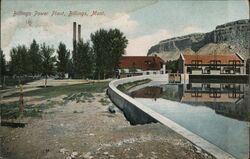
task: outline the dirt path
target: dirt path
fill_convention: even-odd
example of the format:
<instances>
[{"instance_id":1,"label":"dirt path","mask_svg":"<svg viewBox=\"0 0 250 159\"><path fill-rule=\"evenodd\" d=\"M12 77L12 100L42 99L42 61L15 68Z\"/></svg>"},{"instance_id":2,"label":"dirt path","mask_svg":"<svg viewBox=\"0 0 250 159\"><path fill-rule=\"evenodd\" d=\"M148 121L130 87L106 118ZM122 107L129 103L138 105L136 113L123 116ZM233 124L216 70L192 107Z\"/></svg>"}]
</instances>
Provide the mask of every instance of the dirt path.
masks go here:
<instances>
[{"instance_id":1,"label":"dirt path","mask_svg":"<svg viewBox=\"0 0 250 159\"><path fill-rule=\"evenodd\" d=\"M192 144L168 128L158 123L143 125L131 126L120 111L116 108L116 113L112 114L107 111L108 105L103 106L99 101L105 97L105 93L99 93L85 102L81 102L71 101L65 102L61 96L41 102L54 103L52 107L43 112L42 118L37 118L31 117L22 119L27 125L23 128L0 127L1 147L1 157L13 159L42 159L46 158L50 159L75 158L122 158L147 158L154 159L158 158L167 159L195 159L212 158L198 148L195 148Z\"/></svg>"}]
</instances>

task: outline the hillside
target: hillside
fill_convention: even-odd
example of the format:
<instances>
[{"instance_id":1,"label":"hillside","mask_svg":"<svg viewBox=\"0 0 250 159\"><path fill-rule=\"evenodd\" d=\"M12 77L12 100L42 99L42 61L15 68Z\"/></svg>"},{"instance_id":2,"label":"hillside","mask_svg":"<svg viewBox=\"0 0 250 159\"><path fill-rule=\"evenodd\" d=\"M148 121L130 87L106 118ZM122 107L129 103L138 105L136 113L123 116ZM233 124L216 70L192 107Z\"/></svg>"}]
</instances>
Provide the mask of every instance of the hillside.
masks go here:
<instances>
[{"instance_id":1,"label":"hillside","mask_svg":"<svg viewBox=\"0 0 250 159\"><path fill-rule=\"evenodd\" d=\"M250 20L244 19L245 20L240 20L232 22L227 23L222 25L218 25L213 31L206 33L196 33L187 35L164 40L161 41L157 44L151 47L148 51L148 55L152 55L156 54L163 58L165 61L170 60L174 60L179 57L179 53L188 51L184 49L188 49L189 53L192 53L192 51L201 53L206 54L210 54L215 51L216 53L223 54L232 53L236 52L243 56L245 59L249 57L250 41Z\"/></svg>"}]
</instances>

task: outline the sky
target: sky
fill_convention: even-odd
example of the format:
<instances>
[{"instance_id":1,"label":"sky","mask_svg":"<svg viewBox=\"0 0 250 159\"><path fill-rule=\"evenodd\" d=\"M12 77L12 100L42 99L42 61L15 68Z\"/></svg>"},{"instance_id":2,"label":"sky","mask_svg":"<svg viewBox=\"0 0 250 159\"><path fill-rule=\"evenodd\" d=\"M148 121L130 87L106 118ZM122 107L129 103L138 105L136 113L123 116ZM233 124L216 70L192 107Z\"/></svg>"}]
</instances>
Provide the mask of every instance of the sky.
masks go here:
<instances>
[{"instance_id":1,"label":"sky","mask_svg":"<svg viewBox=\"0 0 250 159\"><path fill-rule=\"evenodd\" d=\"M9 54L11 48L22 44L29 46L34 38L39 44L44 43L53 46L56 50L60 42L65 43L69 50L72 50L73 21L75 21L82 26L81 36L85 42L90 40L90 34L101 28L107 29L114 28L120 29L128 39L128 45L126 49L126 55L139 56L147 55L148 49L162 40L192 33L208 32L213 30L218 25L237 20L249 18L248 5L247 0L181 0L138 0L134 1L130 0L101 0L97 1L83 0L7 0L1 0L1 47L8 61L10 59ZM52 14L56 12L64 14Z\"/></svg>"}]
</instances>

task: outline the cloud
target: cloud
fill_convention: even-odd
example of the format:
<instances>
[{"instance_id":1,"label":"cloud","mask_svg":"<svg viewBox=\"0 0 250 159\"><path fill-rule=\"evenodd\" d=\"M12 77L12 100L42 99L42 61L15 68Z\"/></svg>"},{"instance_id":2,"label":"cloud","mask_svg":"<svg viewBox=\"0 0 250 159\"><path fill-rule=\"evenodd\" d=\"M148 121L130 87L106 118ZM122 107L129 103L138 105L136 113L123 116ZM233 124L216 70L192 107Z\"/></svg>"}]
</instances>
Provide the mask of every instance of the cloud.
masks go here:
<instances>
[{"instance_id":1,"label":"cloud","mask_svg":"<svg viewBox=\"0 0 250 159\"><path fill-rule=\"evenodd\" d=\"M182 32L183 35L188 34L196 33L205 32L200 28L192 26L187 26L183 28L183 34Z\"/></svg>"},{"instance_id":2,"label":"cloud","mask_svg":"<svg viewBox=\"0 0 250 159\"><path fill-rule=\"evenodd\" d=\"M2 22L1 20L1 47L6 47L11 41L14 35L17 28L25 27L24 26L24 24L20 21L21 20L15 17L11 17Z\"/></svg>"},{"instance_id":3,"label":"cloud","mask_svg":"<svg viewBox=\"0 0 250 159\"><path fill-rule=\"evenodd\" d=\"M58 43L61 41L65 43L69 49L72 49L72 32L73 22L76 21L77 23L82 25L82 35L81 37L85 40L89 39L90 34L101 28L109 29L110 28L117 28L126 34L125 35L130 33L137 28L138 24L136 21L131 19L129 14L125 13L117 13L109 17L108 16L92 17L74 17L66 19L63 23L53 20L53 18L49 16L45 17L37 18L21 18L11 17L6 19L2 22L2 26L1 31L3 34L1 35L2 43L1 47L6 55L7 60L10 60L9 53L10 49L20 44L25 44L23 45L29 46L33 39L36 39L38 43L46 42L46 44L53 45L57 47Z\"/></svg>"},{"instance_id":4,"label":"cloud","mask_svg":"<svg viewBox=\"0 0 250 159\"><path fill-rule=\"evenodd\" d=\"M24 24L19 20L15 18L10 18L5 21L4 24L8 24L2 29L9 32L9 34L4 36L10 37L10 39L7 45L3 45L3 50L6 55L6 57L9 61L9 52L11 48L16 46L19 44L23 44L29 46L33 39L36 39L38 43L46 42L46 44L53 45L56 50L59 42L61 41L66 44L68 48L72 50L72 25L73 21L77 21L78 24L82 24L82 36L84 40L90 39L89 35L94 32L101 27L106 29L113 28L117 28L124 32L126 36L131 33L138 28L139 24L134 20L132 20L128 14L124 13L117 13L110 17L96 17L96 19L89 22L86 18L70 19L63 25L58 24L50 19L50 17L46 17L38 19L31 19L30 25ZM146 55L149 48L160 41L164 39L169 38L171 34L166 30L160 30L152 34L144 35L139 37L128 39L129 43L127 49L126 48L127 55Z\"/></svg>"},{"instance_id":5,"label":"cloud","mask_svg":"<svg viewBox=\"0 0 250 159\"><path fill-rule=\"evenodd\" d=\"M166 30L158 30L158 31L152 34L150 34L138 37L133 39L129 39L129 43L127 48L126 51L127 52L126 55L133 56L143 56L147 55L147 53L151 46L155 45L156 44L160 41L164 39L170 38L171 37L171 33Z\"/></svg>"},{"instance_id":6,"label":"cloud","mask_svg":"<svg viewBox=\"0 0 250 159\"><path fill-rule=\"evenodd\" d=\"M122 32L127 33L128 33L134 30L138 27L139 23L138 25L137 21L133 20L130 19L130 15L126 13L117 13L113 16L112 21L111 21L105 25L105 27L116 28L120 29Z\"/></svg>"}]
</instances>

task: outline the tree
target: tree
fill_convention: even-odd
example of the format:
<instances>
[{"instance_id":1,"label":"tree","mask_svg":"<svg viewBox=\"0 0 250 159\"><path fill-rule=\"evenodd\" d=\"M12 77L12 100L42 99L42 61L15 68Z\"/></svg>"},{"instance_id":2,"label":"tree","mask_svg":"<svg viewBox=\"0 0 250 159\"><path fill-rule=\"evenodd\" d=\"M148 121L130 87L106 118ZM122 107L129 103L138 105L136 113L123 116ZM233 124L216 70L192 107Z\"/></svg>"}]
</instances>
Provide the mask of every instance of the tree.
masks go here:
<instances>
[{"instance_id":1,"label":"tree","mask_svg":"<svg viewBox=\"0 0 250 159\"><path fill-rule=\"evenodd\" d=\"M0 49L0 69L1 83L3 89L4 85L4 77L6 74L6 64L5 55L3 53L2 49Z\"/></svg>"},{"instance_id":2,"label":"tree","mask_svg":"<svg viewBox=\"0 0 250 159\"><path fill-rule=\"evenodd\" d=\"M68 70L68 66L70 61L69 60L70 56L70 52L66 49L66 45L60 42L59 47L58 45L57 55L58 53L57 60L57 72L58 72L60 77L64 78L65 76L65 74Z\"/></svg>"},{"instance_id":3,"label":"tree","mask_svg":"<svg viewBox=\"0 0 250 159\"><path fill-rule=\"evenodd\" d=\"M129 67L129 72L133 74L133 77L134 75L137 71L136 66L135 68L135 64L134 62L130 68Z\"/></svg>"},{"instance_id":4,"label":"tree","mask_svg":"<svg viewBox=\"0 0 250 159\"><path fill-rule=\"evenodd\" d=\"M106 30L102 29L101 29L92 34L91 35L91 40L93 44L93 49L95 57L96 69L96 71L98 75L98 79L102 78L101 77L101 74L104 73L105 65L106 65L105 63L107 59L104 58L107 57L107 47L106 49L107 43L109 41L105 41L109 38L107 38L107 34L108 34Z\"/></svg>"},{"instance_id":5,"label":"tree","mask_svg":"<svg viewBox=\"0 0 250 159\"><path fill-rule=\"evenodd\" d=\"M176 73L178 68L178 60L172 60L174 61L169 61L166 63L166 67L167 69L172 71L172 73Z\"/></svg>"},{"instance_id":6,"label":"tree","mask_svg":"<svg viewBox=\"0 0 250 159\"><path fill-rule=\"evenodd\" d=\"M108 33L109 35L110 45L109 55L111 59L111 64L109 61L108 69L112 70L113 68L118 67L120 59L121 56L125 54L125 48L127 47L128 41L121 31L117 29L110 29Z\"/></svg>"},{"instance_id":7,"label":"tree","mask_svg":"<svg viewBox=\"0 0 250 159\"><path fill-rule=\"evenodd\" d=\"M74 53L75 53L73 63L74 61L74 74L75 78L83 78L90 77L92 73L93 67L93 55L92 50L90 46L89 42L84 43L81 39L77 44L76 49Z\"/></svg>"},{"instance_id":8,"label":"tree","mask_svg":"<svg viewBox=\"0 0 250 159\"><path fill-rule=\"evenodd\" d=\"M45 43L44 42L42 46L41 44L41 49L42 65L42 72L45 77L45 85L43 86L47 87L47 80L48 76L53 75L54 73L54 68L56 67L54 67L56 60L57 59L53 56L52 56L54 52L54 49L52 47L48 46L47 47Z\"/></svg>"},{"instance_id":9,"label":"tree","mask_svg":"<svg viewBox=\"0 0 250 159\"><path fill-rule=\"evenodd\" d=\"M41 73L41 67L42 61L39 49L39 46L35 40L34 39L32 43L31 43L29 51L28 50L29 56L29 64L30 68L29 69L29 73L34 76L35 75L37 75Z\"/></svg>"},{"instance_id":10,"label":"tree","mask_svg":"<svg viewBox=\"0 0 250 159\"><path fill-rule=\"evenodd\" d=\"M73 58L69 59L69 61L67 67L67 71L69 74L69 78L72 78L73 76Z\"/></svg>"},{"instance_id":11,"label":"tree","mask_svg":"<svg viewBox=\"0 0 250 159\"><path fill-rule=\"evenodd\" d=\"M98 80L99 78L100 80L101 76L105 78L106 74L113 73L114 73L115 68L118 66L120 57L125 54L125 48L127 47L128 41L121 31L117 29L110 29L109 31L102 29L101 29L92 34L91 35L91 40L93 44L93 49L95 57L96 69L96 71L98 75Z\"/></svg>"},{"instance_id":12,"label":"tree","mask_svg":"<svg viewBox=\"0 0 250 159\"><path fill-rule=\"evenodd\" d=\"M19 82L20 95L19 100L19 110L22 114L24 109L23 94L23 89L22 85L21 76L22 76L29 73L29 65L28 50L25 45L19 45L15 48L12 48L11 52L10 53L11 60L10 63L10 68L12 73L16 76L18 76Z\"/></svg>"},{"instance_id":13,"label":"tree","mask_svg":"<svg viewBox=\"0 0 250 159\"><path fill-rule=\"evenodd\" d=\"M19 45L15 48L12 48L10 54L11 59L10 62L10 69L13 75L15 75L19 77L19 83L20 81L20 76L22 76L29 73L29 65L28 54L28 50L25 45Z\"/></svg>"}]
</instances>

